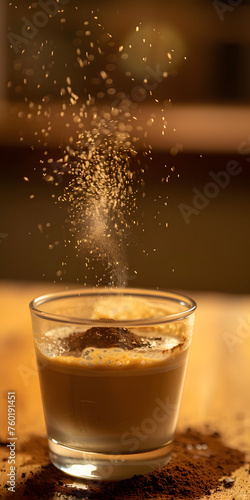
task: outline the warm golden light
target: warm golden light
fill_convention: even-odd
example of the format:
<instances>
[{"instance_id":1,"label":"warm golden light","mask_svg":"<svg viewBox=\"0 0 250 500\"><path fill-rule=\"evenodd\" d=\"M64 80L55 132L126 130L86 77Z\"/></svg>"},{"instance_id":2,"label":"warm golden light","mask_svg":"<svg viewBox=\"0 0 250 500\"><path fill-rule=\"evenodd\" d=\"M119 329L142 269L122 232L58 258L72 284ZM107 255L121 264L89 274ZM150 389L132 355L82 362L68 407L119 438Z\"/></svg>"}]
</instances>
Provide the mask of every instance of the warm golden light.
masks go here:
<instances>
[{"instance_id":1,"label":"warm golden light","mask_svg":"<svg viewBox=\"0 0 250 500\"><path fill-rule=\"evenodd\" d=\"M124 70L130 70L135 78L144 78L145 74L145 67L150 66L154 68L158 65L161 71L168 73L179 66L180 61L184 59L186 47L183 39L177 30L171 26L164 24L157 26L157 30L153 25L147 24L136 26L126 37L123 41L123 56L120 63Z\"/></svg>"}]
</instances>

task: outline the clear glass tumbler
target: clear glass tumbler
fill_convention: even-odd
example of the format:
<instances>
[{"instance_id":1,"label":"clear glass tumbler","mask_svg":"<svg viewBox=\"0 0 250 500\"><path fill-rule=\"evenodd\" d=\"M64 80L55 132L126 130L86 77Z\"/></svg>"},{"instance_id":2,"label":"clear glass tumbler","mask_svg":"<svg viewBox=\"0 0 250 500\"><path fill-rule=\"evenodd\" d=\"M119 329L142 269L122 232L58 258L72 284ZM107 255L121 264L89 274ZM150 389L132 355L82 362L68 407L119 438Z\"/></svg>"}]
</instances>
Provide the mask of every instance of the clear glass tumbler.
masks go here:
<instances>
[{"instance_id":1,"label":"clear glass tumbler","mask_svg":"<svg viewBox=\"0 0 250 500\"><path fill-rule=\"evenodd\" d=\"M30 305L35 345L51 463L72 476L98 480L117 480L152 471L165 465L170 459L193 328L196 305L193 300L185 296L169 292L134 289L86 289L45 295L32 301Z\"/></svg>"}]
</instances>

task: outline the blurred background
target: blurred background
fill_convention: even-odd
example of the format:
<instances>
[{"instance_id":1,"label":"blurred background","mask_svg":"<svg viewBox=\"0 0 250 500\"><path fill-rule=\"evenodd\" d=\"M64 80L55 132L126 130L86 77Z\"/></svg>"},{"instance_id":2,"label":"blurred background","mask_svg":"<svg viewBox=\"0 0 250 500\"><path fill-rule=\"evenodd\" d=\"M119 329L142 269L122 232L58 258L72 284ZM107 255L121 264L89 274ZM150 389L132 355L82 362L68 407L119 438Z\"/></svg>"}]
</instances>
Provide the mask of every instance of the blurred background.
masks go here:
<instances>
[{"instance_id":1,"label":"blurred background","mask_svg":"<svg viewBox=\"0 0 250 500\"><path fill-rule=\"evenodd\" d=\"M139 102L138 124L144 131L147 114L155 116L156 125L148 128L148 140L152 147L152 159L145 158L142 148L140 161L145 163L145 197L138 195L138 211L141 228L131 234L131 243L126 250L128 266L128 286L134 286L244 293L250 293L250 275L249 266L250 244L249 218L250 214L249 191L250 172L250 1L174 0L157 0L147 3L137 0L124 2L104 1L46 0L33 3L1 0L0 9L0 111L0 144L1 166L0 201L0 266L2 279L61 282L61 266L67 252L67 271L63 278L65 282L75 283L79 274L79 258L76 265L73 249L63 245L67 207L54 202L64 185L59 181L57 188L43 179L43 161L48 157L59 158L76 125L69 110L61 116L60 89L65 87L65 79L70 75L72 87L81 102L90 93L97 96L97 106L109 105L109 96L118 101L127 96L136 109ZM92 60L88 51L89 64L80 68L75 56L77 48L83 53L89 50L90 40L98 40L105 56ZM100 64L115 81L116 94L103 92L100 74ZM163 136L157 122L163 107L167 123L167 133ZM119 51L113 48L123 46L129 53L129 58L118 58ZM152 39L152 51L143 40ZM49 113L50 130L47 136L48 118ZM84 80L85 68L88 73L88 80ZM155 97L150 96L149 83Z\"/></svg>"}]
</instances>

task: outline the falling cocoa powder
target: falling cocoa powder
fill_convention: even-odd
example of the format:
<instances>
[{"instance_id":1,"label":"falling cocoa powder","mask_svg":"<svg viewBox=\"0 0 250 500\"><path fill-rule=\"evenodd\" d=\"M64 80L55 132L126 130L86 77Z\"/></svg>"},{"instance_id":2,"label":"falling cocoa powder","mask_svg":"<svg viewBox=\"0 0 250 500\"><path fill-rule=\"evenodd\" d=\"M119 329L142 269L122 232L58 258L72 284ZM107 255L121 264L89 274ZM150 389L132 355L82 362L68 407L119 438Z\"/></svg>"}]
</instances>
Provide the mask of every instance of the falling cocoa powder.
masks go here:
<instances>
[{"instance_id":1,"label":"falling cocoa powder","mask_svg":"<svg viewBox=\"0 0 250 500\"><path fill-rule=\"evenodd\" d=\"M95 500L145 500L150 498L156 500L186 500L197 499L205 495L209 495L211 490L228 487L231 473L245 463L243 452L228 447L224 445L218 433L204 434L197 431L188 429L185 433L177 433L171 461L162 469L143 476L134 476L133 478L116 482L109 482L79 481L79 487L71 486L71 478L60 471L50 464L45 465L36 473L32 472L25 482L16 486L16 498L22 498L52 500L58 493L58 498L63 499L75 498ZM40 448L43 460L49 461L46 440L42 438L36 438L36 446ZM35 443L31 442L25 449L29 447L34 450ZM223 476L228 476L225 484L220 481ZM78 481L74 479L74 484Z\"/></svg>"},{"instance_id":2,"label":"falling cocoa powder","mask_svg":"<svg viewBox=\"0 0 250 500\"><path fill-rule=\"evenodd\" d=\"M107 327L93 327L84 332L76 332L63 339L63 343L65 350L65 355L73 352L80 355L83 350L89 347L104 348L121 348L127 350L149 346L149 343L139 336L134 334L125 328Z\"/></svg>"}]
</instances>

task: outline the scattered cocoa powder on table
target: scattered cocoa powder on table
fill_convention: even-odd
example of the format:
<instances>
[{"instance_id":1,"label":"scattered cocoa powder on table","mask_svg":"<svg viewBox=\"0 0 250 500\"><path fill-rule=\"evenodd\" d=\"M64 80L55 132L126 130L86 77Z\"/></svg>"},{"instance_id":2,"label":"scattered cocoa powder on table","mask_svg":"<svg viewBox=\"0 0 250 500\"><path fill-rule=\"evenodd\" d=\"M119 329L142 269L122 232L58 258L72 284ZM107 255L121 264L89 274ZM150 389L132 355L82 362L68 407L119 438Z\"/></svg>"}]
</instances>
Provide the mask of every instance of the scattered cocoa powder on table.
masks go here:
<instances>
[{"instance_id":1,"label":"scattered cocoa powder on table","mask_svg":"<svg viewBox=\"0 0 250 500\"><path fill-rule=\"evenodd\" d=\"M77 488L70 485L72 479L50 464L42 466L41 470L36 473L31 473L26 482L16 486L16 498L42 499L51 500L57 494L58 498L63 499L117 500L144 500L148 499L161 500L193 500L210 494L210 490L232 486L231 484L218 481L224 476L229 476L235 470L245 463L244 455L241 451L230 448L222 443L219 433L203 434L195 430L188 429L183 433L177 433L171 460L164 468L145 475L135 476L133 478L116 482L96 482L87 480L79 483ZM45 438L41 446L41 457L48 457ZM39 437L37 444L39 447Z\"/></svg>"}]
</instances>

